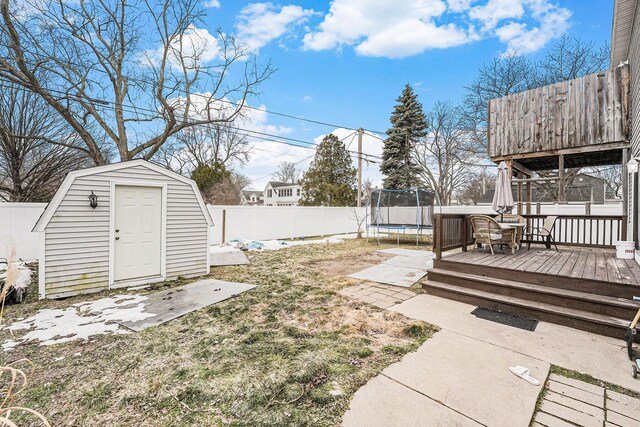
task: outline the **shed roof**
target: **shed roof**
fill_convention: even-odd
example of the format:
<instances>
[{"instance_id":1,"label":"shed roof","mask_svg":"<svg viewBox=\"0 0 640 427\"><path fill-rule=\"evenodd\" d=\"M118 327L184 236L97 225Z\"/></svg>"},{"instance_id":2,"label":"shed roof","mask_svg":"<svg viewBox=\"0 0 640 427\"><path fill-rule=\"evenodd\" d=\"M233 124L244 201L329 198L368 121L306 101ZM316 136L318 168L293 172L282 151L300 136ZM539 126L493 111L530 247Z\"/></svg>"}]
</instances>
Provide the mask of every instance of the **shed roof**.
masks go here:
<instances>
[{"instance_id":1,"label":"shed roof","mask_svg":"<svg viewBox=\"0 0 640 427\"><path fill-rule=\"evenodd\" d=\"M209 226L213 225L213 221L195 181L192 180L158 165L142 159L134 160L89 168L75 171L68 173L64 180L51 201L47 206L31 231L36 232L44 230L66 194L76 178L101 173L122 169L138 166L141 166L187 184L193 188L195 196Z\"/></svg>"}]
</instances>

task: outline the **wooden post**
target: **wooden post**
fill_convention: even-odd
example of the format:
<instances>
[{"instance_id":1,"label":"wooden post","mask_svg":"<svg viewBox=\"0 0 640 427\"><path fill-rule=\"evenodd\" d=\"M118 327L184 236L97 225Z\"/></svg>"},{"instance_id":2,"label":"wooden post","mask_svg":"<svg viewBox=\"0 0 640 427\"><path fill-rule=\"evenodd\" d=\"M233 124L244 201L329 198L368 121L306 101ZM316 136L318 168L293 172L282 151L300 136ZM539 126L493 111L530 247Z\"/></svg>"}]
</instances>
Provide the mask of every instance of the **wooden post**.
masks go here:
<instances>
[{"instance_id":1,"label":"wooden post","mask_svg":"<svg viewBox=\"0 0 640 427\"><path fill-rule=\"evenodd\" d=\"M526 185L526 214L529 215L531 214L532 194L532 190L533 184L532 186L532 181L528 181ZM529 179L532 179L532 175L528 176Z\"/></svg>"},{"instance_id":2,"label":"wooden post","mask_svg":"<svg viewBox=\"0 0 640 427\"><path fill-rule=\"evenodd\" d=\"M517 181L517 213L522 216L523 210L523 186L521 181ZM518 171L517 173L516 171L516 178L519 179L523 177L522 173Z\"/></svg>"},{"instance_id":3,"label":"wooden post","mask_svg":"<svg viewBox=\"0 0 640 427\"><path fill-rule=\"evenodd\" d=\"M538 202L536 204L536 215L540 215L541 209L541 204L542 203Z\"/></svg>"},{"instance_id":4,"label":"wooden post","mask_svg":"<svg viewBox=\"0 0 640 427\"><path fill-rule=\"evenodd\" d=\"M622 179L622 196L623 201L622 206L623 210L623 215L634 214L628 212L629 197L628 190L628 185L629 177L627 168L628 158L628 149L623 149L622 152L622 161L621 159L622 167L621 175ZM627 239L626 234L621 238Z\"/></svg>"},{"instance_id":5,"label":"wooden post","mask_svg":"<svg viewBox=\"0 0 640 427\"><path fill-rule=\"evenodd\" d=\"M462 251L465 252L467 251L467 234L468 220L466 215L463 215L461 227L461 235Z\"/></svg>"},{"instance_id":6,"label":"wooden post","mask_svg":"<svg viewBox=\"0 0 640 427\"><path fill-rule=\"evenodd\" d=\"M560 154L559 157L558 181L557 195L558 203L562 204L566 203L565 186L565 180L564 159L564 155Z\"/></svg>"},{"instance_id":7,"label":"wooden post","mask_svg":"<svg viewBox=\"0 0 640 427\"><path fill-rule=\"evenodd\" d=\"M226 211L224 208L222 211L222 229L221 227L222 233L222 243L224 244L226 240Z\"/></svg>"},{"instance_id":8,"label":"wooden post","mask_svg":"<svg viewBox=\"0 0 640 427\"><path fill-rule=\"evenodd\" d=\"M362 138L364 131L362 128L359 128L357 132L358 134L358 178L357 201L357 207L361 207L362 191Z\"/></svg>"},{"instance_id":9,"label":"wooden post","mask_svg":"<svg viewBox=\"0 0 640 427\"><path fill-rule=\"evenodd\" d=\"M441 214L435 214L434 217L435 221L434 222L434 232L433 251L435 254L435 259L439 261L442 257L442 249L441 244L442 238L441 233L442 235L442 219Z\"/></svg>"},{"instance_id":10,"label":"wooden post","mask_svg":"<svg viewBox=\"0 0 640 427\"><path fill-rule=\"evenodd\" d=\"M591 202L585 202L585 215L591 215Z\"/></svg>"}]
</instances>

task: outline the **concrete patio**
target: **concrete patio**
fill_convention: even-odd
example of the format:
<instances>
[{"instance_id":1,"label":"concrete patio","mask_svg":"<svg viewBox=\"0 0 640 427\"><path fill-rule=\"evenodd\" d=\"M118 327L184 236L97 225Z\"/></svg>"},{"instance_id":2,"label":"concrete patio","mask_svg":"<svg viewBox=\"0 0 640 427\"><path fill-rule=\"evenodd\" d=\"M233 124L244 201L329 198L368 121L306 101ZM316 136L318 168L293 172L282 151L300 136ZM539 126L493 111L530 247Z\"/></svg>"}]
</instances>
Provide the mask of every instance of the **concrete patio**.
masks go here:
<instances>
[{"instance_id":1,"label":"concrete patio","mask_svg":"<svg viewBox=\"0 0 640 427\"><path fill-rule=\"evenodd\" d=\"M640 393L640 382L631 377L625 345L623 341L540 321L535 333L479 319L470 314L474 306L429 295L420 295L388 309L415 319L423 320L438 326L442 329L416 351L406 356L399 362L390 366L356 393L343 420L343 426L375 425L380 426L447 426L451 425L528 426L533 419L539 394L547 379L550 365L558 365ZM557 401L543 402L543 411L538 413L539 425L570 425L566 421L604 424L604 394L599 408L591 404L585 407L582 400L572 408L558 414ZM541 386L534 386L512 374L508 367L521 364L531 370L531 375L541 381ZM624 425L640 425L640 421L630 418L631 411L612 413ZM640 414L640 400L611 394L610 399L624 400L626 407L636 405ZM562 399L580 400L580 396L561 396ZM554 385L555 390L563 386Z\"/></svg>"}]
</instances>

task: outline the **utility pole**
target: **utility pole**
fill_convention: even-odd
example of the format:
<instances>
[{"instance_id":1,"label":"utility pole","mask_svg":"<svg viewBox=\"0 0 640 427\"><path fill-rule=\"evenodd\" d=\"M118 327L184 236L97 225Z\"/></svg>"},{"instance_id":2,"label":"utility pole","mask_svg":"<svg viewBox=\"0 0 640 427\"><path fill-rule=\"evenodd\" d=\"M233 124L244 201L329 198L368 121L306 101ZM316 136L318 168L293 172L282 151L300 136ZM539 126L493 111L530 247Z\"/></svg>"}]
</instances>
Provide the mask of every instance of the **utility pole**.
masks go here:
<instances>
[{"instance_id":1,"label":"utility pole","mask_svg":"<svg viewBox=\"0 0 640 427\"><path fill-rule=\"evenodd\" d=\"M363 128L359 128L357 132L358 132L358 177L357 200L357 207L361 207L362 201L362 137L364 132Z\"/></svg>"}]
</instances>

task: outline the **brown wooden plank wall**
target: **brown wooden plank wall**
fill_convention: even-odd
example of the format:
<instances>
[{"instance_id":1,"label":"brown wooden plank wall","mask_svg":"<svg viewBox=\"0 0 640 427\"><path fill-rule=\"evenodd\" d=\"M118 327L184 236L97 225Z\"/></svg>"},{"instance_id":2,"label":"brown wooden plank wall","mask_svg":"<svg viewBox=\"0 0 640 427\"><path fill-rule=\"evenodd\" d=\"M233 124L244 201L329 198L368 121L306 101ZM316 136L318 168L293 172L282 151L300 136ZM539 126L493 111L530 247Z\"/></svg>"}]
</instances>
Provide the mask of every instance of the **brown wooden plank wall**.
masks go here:
<instances>
[{"instance_id":1,"label":"brown wooden plank wall","mask_svg":"<svg viewBox=\"0 0 640 427\"><path fill-rule=\"evenodd\" d=\"M607 71L592 74L576 79L534 89L491 100L489 104L488 149L490 157L496 157L574 148L607 143L629 141L629 66L622 66Z\"/></svg>"}]
</instances>

